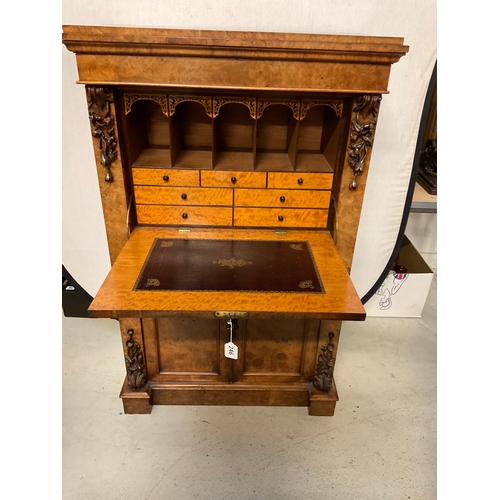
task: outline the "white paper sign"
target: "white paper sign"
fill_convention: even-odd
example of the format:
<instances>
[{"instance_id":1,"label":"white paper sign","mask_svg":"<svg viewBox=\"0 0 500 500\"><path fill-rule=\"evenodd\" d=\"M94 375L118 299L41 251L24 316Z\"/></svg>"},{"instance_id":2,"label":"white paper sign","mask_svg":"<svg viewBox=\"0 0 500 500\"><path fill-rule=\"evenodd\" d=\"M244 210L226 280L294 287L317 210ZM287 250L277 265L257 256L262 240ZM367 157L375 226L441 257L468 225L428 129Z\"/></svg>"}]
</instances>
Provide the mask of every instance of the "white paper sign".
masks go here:
<instances>
[{"instance_id":1,"label":"white paper sign","mask_svg":"<svg viewBox=\"0 0 500 500\"><path fill-rule=\"evenodd\" d=\"M225 351L225 357L233 359L238 359L238 348L233 342L229 342L225 344L225 348L224 353Z\"/></svg>"}]
</instances>

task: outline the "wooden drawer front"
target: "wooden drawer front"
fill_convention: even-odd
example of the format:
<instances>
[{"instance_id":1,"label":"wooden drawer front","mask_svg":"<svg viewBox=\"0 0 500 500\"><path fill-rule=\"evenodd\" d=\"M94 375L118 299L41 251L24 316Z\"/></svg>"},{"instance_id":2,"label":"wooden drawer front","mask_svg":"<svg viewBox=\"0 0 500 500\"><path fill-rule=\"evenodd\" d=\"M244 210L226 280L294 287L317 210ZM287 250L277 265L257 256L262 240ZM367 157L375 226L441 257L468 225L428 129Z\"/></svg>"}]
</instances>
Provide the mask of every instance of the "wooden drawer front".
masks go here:
<instances>
[{"instance_id":1,"label":"wooden drawer front","mask_svg":"<svg viewBox=\"0 0 500 500\"><path fill-rule=\"evenodd\" d=\"M231 171L201 171L201 186L221 187L266 188L266 172L253 172Z\"/></svg>"},{"instance_id":2,"label":"wooden drawer front","mask_svg":"<svg viewBox=\"0 0 500 500\"><path fill-rule=\"evenodd\" d=\"M197 225L232 226L232 208L199 207L187 206L186 207L178 206L144 205L137 205L137 216L139 224L166 224L189 225Z\"/></svg>"},{"instance_id":3,"label":"wooden drawer front","mask_svg":"<svg viewBox=\"0 0 500 500\"><path fill-rule=\"evenodd\" d=\"M329 208L331 191L309 190L300 191L294 190L272 189L262 190L258 189L239 189L234 191L234 205L242 207L277 207L310 208Z\"/></svg>"},{"instance_id":4,"label":"wooden drawer front","mask_svg":"<svg viewBox=\"0 0 500 500\"><path fill-rule=\"evenodd\" d=\"M271 188L307 189L326 189L330 190L332 188L333 178L333 174L309 173L286 173L268 172L268 187Z\"/></svg>"},{"instance_id":5,"label":"wooden drawer front","mask_svg":"<svg viewBox=\"0 0 500 500\"><path fill-rule=\"evenodd\" d=\"M299 227L322 228L326 227L328 218L328 210L314 209L310 210L300 209L258 208L234 208L234 226L265 227ZM281 216L283 220L279 220Z\"/></svg>"},{"instance_id":6,"label":"wooden drawer front","mask_svg":"<svg viewBox=\"0 0 500 500\"><path fill-rule=\"evenodd\" d=\"M137 204L156 204L179 205L208 205L231 206L233 202L233 190L226 188L175 188L144 186L135 186L135 198Z\"/></svg>"},{"instance_id":7,"label":"wooden drawer front","mask_svg":"<svg viewBox=\"0 0 500 500\"><path fill-rule=\"evenodd\" d=\"M132 171L134 184L158 185L173 186L193 186L195 187L200 185L199 174L199 170L179 170L155 168L133 168Z\"/></svg>"}]
</instances>

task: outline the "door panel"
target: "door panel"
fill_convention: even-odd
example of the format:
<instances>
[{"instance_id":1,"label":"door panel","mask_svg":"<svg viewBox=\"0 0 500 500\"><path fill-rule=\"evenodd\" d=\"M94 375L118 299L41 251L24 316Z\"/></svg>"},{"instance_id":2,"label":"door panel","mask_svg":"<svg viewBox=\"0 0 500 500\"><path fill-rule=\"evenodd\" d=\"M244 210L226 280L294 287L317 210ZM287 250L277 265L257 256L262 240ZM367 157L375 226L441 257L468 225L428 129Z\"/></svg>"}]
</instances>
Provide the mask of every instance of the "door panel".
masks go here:
<instances>
[{"instance_id":1,"label":"door panel","mask_svg":"<svg viewBox=\"0 0 500 500\"><path fill-rule=\"evenodd\" d=\"M175 380L179 381L200 380L219 380L221 375L219 350L220 351L219 320L199 318L159 318L154 321L156 326L153 331L144 332L150 338L153 334L156 338L150 340L150 345L155 347L156 354L148 356L156 361L157 372L153 380ZM148 357L148 371L150 362Z\"/></svg>"},{"instance_id":2,"label":"door panel","mask_svg":"<svg viewBox=\"0 0 500 500\"><path fill-rule=\"evenodd\" d=\"M303 382L310 381L314 370L316 352L320 322L290 319L274 319L272 320L249 320L245 322L241 352L239 378L242 382L260 382L264 383L295 382Z\"/></svg>"}]
</instances>

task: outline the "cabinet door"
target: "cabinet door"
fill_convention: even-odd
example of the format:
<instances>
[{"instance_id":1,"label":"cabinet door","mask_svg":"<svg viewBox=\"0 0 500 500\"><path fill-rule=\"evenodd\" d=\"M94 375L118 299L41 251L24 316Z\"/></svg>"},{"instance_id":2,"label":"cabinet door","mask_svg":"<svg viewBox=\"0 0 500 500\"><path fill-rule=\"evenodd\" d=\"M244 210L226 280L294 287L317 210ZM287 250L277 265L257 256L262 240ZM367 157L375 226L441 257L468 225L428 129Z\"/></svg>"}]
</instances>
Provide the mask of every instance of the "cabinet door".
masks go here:
<instances>
[{"instance_id":1,"label":"cabinet door","mask_svg":"<svg viewBox=\"0 0 500 500\"><path fill-rule=\"evenodd\" d=\"M231 339L226 320L198 318L157 318L159 319L142 319L148 374L150 382L187 381L256 384L303 383L311 382L314 374L320 324L319 320L273 319L269 320L233 320L233 342L238 346L238 360L224 357L224 345Z\"/></svg>"},{"instance_id":2,"label":"cabinet door","mask_svg":"<svg viewBox=\"0 0 500 500\"><path fill-rule=\"evenodd\" d=\"M148 374L150 382L179 381L227 381L228 374L223 372L220 361L221 343L219 320L200 318L160 318L156 319L143 319L143 327Z\"/></svg>"},{"instance_id":3,"label":"cabinet door","mask_svg":"<svg viewBox=\"0 0 500 500\"><path fill-rule=\"evenodd\" d=\"M275 319L267 320L253 320L240 321L240 327L234 336L234 343L239 347L239 358L234 363L234 369L235 381L247 384L270 384L287 382L292 383L310 382L314 374L320 324L320 320Z\"/></svg>"}]
</instances>

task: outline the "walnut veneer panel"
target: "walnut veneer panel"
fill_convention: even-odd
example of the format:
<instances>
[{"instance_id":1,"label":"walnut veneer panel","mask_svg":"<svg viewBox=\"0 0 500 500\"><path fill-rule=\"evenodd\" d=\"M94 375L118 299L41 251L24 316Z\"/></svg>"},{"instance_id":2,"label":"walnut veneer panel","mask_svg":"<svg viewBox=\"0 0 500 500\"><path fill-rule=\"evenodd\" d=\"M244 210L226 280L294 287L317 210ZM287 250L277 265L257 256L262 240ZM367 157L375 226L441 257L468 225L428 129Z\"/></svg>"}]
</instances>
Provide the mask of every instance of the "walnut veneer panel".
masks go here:
<instances>
[{"instance_id":1,"label":"walnut veneer panel","mask_svg":"<svg viewBox=\"0 0 500 500\"><path fill-rule=\"evenodd\" d=\"M353 108L351 116L351 131L345 154L344 162L341 174L336 180L338 192L334 195L337 201L335 208L335 218L334 237L337 247L346 267L350 273L356 241L360 217L372 152L370 144L374 140L381 96L363 96L360 101L366 101L362 110Z\"/></svg>"},{"instance_id":2,"label":"walnut veneer panel","mask_svg":"<svg viewBox=\"0 0 500 500\"><path fill-rule=\"evenodd\" d=\"M271 89L287 91L300 90L312 92L332 92L385 93L390 72L390 65L379 65L361 66L355 63L343 62L325 64L321 62L281 61L238 60L232 58L215 60L205 59L198 59L194 67L192 57L157 57L153 56L77 54L79 74L79 83L113 85L119 84L164 86L167 80L169 86L182 86L202 88L247 89Z\"/></svg>"},{"instance_id":3,"label":"walnut veneer panel","mask_svg":"<svg viewBox=\"0 0 500 500\"><path fill-rule=\"evenodd\" d=\"M288 374L300 377L302 365L304 330L303 322L292 320L256 320L246 324L244 342L244 367L243 371L244 375L265 373L282 374Z\"/></svg>"},{"instance_id":4,"label":"walnut veneer panel","mask_svg":"<svg viewBox=\"0 0 500 500\"><path fill-rule=\"evenodd\" d=\"M218 365L219 337L219 326L218 321L209 319L175 318L157 318L157 332L159 347L159 358L160 364L159 375L190 376L194 378L207 374L218 375L220 370Z\"/></svg>"},{"instance_id":5,"label":"walnut veneer panel","mask_svg":"<svg viewBox=\"0 0 500 500\"><path fill-rule=\"evenodd\" d=\"M181 234L173 228L144 228L136 228L96 296L89 309L94 317L149 317L192 316L213 317L217 311L240 311L246 313L248 317L279 317L316 318L364 320L365 312L348 274L328 232L291 230L285 235L279 236L272 230L205 229L192 229L189 234ZM183 238L259 240L305 240L309 242L326 294L308 293L213 292L157 291L132 291L155 238Z\"/></svg>"},{"instance_id":6,"label":"walnut veneer panel","mask_svg":"<svg viewBox=\"0 0 500 500\"><path fill-rule=\"evenodd\" d=\"M127 181L124 170L119 146L116 149L116 160L111 164L110 171L113 178L113 182L106 182L106 168L101 164L102 159L101 142L99 138L93 137L92 140L104 218L109 252L111 264L115 261L128 238L129 234L129 228L127 224L128 215L129 195L127 187ZM109 110L108 116L104 119L96 121L100 123L107 123L106 120L113 125L111 135L118 145L121 139L116 124L116 110L114 102L108 102ZM91 129L95 129L95 124L91 123ZM89 95L89 89L87 89L87 100ZM97 109L101 103L97 103L96 105ZM91 111L95 112L91 105Z\"/></svg>"}]
</instances>

